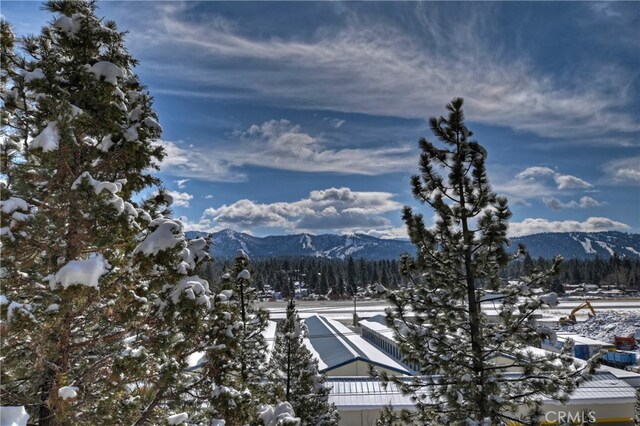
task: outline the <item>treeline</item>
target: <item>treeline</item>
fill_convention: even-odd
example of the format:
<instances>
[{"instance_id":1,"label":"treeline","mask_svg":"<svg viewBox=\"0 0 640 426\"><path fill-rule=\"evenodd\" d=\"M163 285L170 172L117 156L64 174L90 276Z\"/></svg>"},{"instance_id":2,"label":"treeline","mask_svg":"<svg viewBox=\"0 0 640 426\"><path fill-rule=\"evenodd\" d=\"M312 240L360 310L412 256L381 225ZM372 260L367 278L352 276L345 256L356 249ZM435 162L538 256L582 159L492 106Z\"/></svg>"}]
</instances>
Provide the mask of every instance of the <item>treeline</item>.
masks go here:
<instances>
[{"instance_id":1,"label":"treeline","mask_svg":"<svg viewBox=\"0 0 640 426\"><path fill-rule=\"evenodd\" d=\"M402 282L398 260L371 260L348 258L343 260L311 257L297 257L293 258L275 258L252 261L254 282L261 291L267 288L281 293L286 298L293 294L296 282L300 282L311 293L322 295L330 294L336 297L349 297L375 283L379 283L391 288L399 287ZM201 272L206 277L210 279L220 276L220 272L228 267L228 260L214 261L203 266Z\"/></svg>"},{"instance_id":2,"label":"treeline","mask_svg":"<svg viewBox=\"0 0 640 426\"><path fill-rule=\"evenodd\" d=\"M333 259L309 257L297 257L293 258L276 258L256 260L252 262L254 281L259 290L269 289L279 292L286 298L293 294L295 282L299 282L311 293L322 295L330 294L334 297L348 298L359 291L366 291L369 286L379 283L389 288L397 288L403 285L398 260L370 260L349 258L345 259ZM594 284L622 289L629 288L640 288L640 260L616 256L609 259L598 258L591 260L570 259L563 262L559 274L552 282L553 289L562 293L562 284ZM531 272L535 269L541 270L548 269L554 261L542 258L533 259L528 254L524 259L511 262L501 273L503 279L516 279ZM209 262L202 266L201 274L209 280L213 280L229 267L229 260L222 259Z\"/></svg>"},{"instance_id":3,"label":"treeline","mask_svg":"<svg viewBox=\"0 0 640 426\"><path fill-rule=\"evenodd\" d=\"M615 254L609 259L602 259L598 257L588 260L569 259L562 262L559 275L554 280L553 284L560 291L559 284L595 284L601 286L608 286L620 289L635 289L640 288L640 259L632 259ZM553 261L542 258L534 259L527 255L522 259L511 263L502 271L502 278L514 279L530 273L535 269L542 270L549 268Z\"/></svg>"}]
</instances>

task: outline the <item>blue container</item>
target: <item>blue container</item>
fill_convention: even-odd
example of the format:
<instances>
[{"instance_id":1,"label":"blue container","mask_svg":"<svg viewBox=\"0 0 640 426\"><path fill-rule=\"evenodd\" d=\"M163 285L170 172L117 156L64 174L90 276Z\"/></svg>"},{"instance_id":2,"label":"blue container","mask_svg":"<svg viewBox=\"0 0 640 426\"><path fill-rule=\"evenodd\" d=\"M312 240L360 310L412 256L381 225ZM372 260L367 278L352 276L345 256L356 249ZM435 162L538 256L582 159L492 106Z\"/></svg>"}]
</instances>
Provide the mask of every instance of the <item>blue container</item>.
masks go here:
<instances>
[{"instance_id":1,"label":"blue container","mask_svg":"<svg viewBox=\"0 0 640 426\"><path fill-rule=\"evenodd\" d=\"M574 356L579 359L588 360L590 355L589 346L587 345L575 345L574 348Z\"/></svg>"},{"instance_id":2,"label":"blue container","mask_svg":"<svg viewBox=\"0 0 640 426\"><path fill-rule=\"evenodd\" d=\"M613 351L609 351L605 354L604 359L605 363L616 365L635 365L637 362L637 357L635 353L627 352Z\"/></svg>"}]
</instances>

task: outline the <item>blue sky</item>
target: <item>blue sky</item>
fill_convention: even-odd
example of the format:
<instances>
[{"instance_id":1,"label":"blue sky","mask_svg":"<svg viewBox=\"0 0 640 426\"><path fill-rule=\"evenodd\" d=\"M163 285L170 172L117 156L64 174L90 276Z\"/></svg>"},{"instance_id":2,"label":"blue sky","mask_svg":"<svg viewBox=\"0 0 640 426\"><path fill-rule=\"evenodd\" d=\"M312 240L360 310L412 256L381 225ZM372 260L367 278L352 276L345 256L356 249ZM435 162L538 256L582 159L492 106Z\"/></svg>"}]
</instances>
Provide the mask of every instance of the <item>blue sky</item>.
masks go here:
<instances>
[{"instance_id":1,"label":"blue sky","mask_svg":"<svg viewBox=\"0 0 640 426\"><path fill-rule=\"evenodd\" d=\"M159 174L177 202L174 210L192 229L211 230L230 228L259 235L288 233L361 232L388 238L405 234L399 211L404 204L417 205L410 195L409 176L417 171L419 136L430 137L426 118L444 113L444 106L455 96L465 97L467 124L489 152L488 169L493 188L509 198L513 214L511 235L550 231L600 231L614 229L640 233L640 3L508 2L423 3L381 2L137 2L99 2L99 15L116 21L121 29L128 29L127 46L140 61L137 72L150 90L164 131L162 141L169 154ZM2 1L2 14L14 25L17 35L35 33L52 17L35 2Z\"/></svg>"}]
</instances>

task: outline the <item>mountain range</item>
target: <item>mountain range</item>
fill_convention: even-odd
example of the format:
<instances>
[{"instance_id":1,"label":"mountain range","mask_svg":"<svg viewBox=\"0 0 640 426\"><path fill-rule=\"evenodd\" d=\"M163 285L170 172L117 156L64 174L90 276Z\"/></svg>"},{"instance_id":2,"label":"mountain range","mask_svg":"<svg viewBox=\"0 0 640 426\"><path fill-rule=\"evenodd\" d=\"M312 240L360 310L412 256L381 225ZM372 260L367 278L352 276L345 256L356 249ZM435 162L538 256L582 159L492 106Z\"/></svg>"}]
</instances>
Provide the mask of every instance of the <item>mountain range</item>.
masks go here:
<instances>
[{"instance_id":1,"label":"mountain range","mask_svg":"<svg viewBox=\"0 0 640 426\"><path fill-rule=\"evenodd\" d=\"M239 248L255 258L311 256L338 259L344 259L350 257L374 260L387 259L398 259L402 253L415 254L415 246L407 240L395 239L381 239L363 234L342 235L328 234L317 235L303 234L259 237L230 230L224 230L212 234L211 255L215 258L231 258ZM519 243L525 244L531 257L535 258L542 257L548 259L560 255L567 259L593 259L597 257L607 259L616 254L621 257L640 259L640 234L636 234L613 231L594 233L577 232L563 233L544 233L512 238L509 250L515 251ZM188 232L189 238L207 236L206 232Z\"/></svg>"}]
</instances>

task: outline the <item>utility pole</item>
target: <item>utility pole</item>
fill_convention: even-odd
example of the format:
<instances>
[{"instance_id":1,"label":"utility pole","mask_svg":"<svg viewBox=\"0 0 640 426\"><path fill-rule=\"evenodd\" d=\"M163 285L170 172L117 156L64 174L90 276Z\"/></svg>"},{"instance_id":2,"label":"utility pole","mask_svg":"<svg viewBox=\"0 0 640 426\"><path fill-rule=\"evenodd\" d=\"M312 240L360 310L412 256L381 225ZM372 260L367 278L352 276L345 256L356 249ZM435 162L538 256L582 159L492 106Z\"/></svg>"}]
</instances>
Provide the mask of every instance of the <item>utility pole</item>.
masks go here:
<instances>
[{"instance_id":1,"label":"utility pole","mask_svg":"<svg viewBox=\"0 0 640 426\"><path fill-rule=\"evenodd\" d=\"M358 295L354 294L353 302L354 302L353 321L354 328L358 326L357 303L357 296Z\"/></svg>"}]
</instances>

